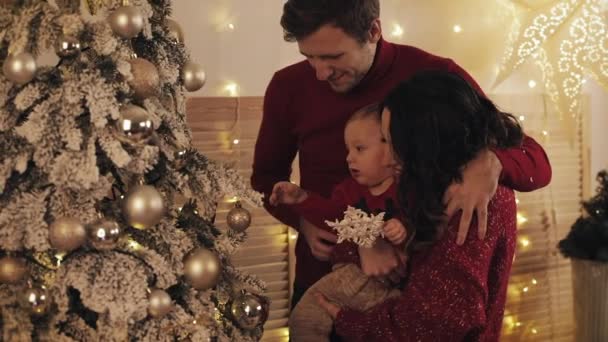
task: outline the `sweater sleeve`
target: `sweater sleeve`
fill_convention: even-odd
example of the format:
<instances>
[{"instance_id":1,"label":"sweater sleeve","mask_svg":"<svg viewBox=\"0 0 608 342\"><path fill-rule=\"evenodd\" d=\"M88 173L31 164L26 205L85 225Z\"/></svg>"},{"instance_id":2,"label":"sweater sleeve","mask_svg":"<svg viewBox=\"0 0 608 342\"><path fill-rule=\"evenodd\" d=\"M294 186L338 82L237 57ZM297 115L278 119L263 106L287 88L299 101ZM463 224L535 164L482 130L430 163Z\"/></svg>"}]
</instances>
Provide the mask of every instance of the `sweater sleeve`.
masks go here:
<instances>
[{"instance_id":1,"label":"sweater sleeve","mask_svg":"<svg viewBox=\"0 0 608 342\"><path fill-rule=\"evenodd\" d=\"M501 162L503 168L499 179L499 183L517 191L524 192L536 190L548 185L552 176L551 166L548 158L543 148L532 138L525 136L521 147L505 149L494 149L492 150ZM448 70L457 74L462 77L481 94L485 96L484 92L474 79L463 69L454 62L450 60L449 66Z\"/></svg>"},{"instance_id":2,"label":"sweater sleeve","mask_svg":"<svg viewBox=\"0 0 608 342\"><path fill-rule=\"evenodd\" d=\"M341 219L344 215L347 205L353 202L352 198L355 190L352 186L353 183L351 179L347 179L334 188L329 199L323 197L318 194L309 192L306 200L299 204L293 206L293 210L299 215L317 227L333 232L324 221L329 220Z\"/></svg>"},{"instance_id":3,"label":"sweater sleeve","mask_svg":"<svg viewBox=\"0 0 608 342\"><path fill-rule=\"evenodd\" d=\"M486 306L488 298L488 273L499 232L502 228L489 229L485 240L470 238L463 247L455 244L459 219L459 215L452 219L450 224L439 241L422 255L413 255L410 278L400 296L387 301L365 312L361 312L345 308L341 309L335 322L336 332L348 340L370 341L460 341L481 330L486 322Z\"/></svg>"},{"instance_id":4,"label":"sweater sleeve","mask_svg":"<svg viewBox=\"0 0 608 342\"><path fill-rule=\"evenodd\" d=\"M291 120L294 114L290 110L290 97L278 74L275 74L269 84L265 93L262 120L254 152L254 158L251 184L253 189L264 194L264 205L267 211L281 222L297 229L299 225L299 217L290 207L282 205L275 207L269 205L268 200L274 185L280 181L288 181L291 175L293 161L297 151L297 138L293 132Z\"/></svg>"}]
</instances>

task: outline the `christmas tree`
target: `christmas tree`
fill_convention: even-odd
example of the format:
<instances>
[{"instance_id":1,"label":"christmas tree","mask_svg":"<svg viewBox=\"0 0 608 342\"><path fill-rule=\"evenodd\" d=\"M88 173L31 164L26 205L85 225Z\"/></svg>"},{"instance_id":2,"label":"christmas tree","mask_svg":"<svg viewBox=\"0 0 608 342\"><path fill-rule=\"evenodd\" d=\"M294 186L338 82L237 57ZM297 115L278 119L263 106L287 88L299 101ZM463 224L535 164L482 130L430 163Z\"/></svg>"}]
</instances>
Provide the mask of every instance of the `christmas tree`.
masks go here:
<instances>
[{"instance_id":1,"label":"christmas tree","mask_svg":"<svg viewBox=\"0 0 608 342\"><path fill-rule=\"evenodd\" d=\"M224 232L213 225L217 203L229 195L261 206L261 195L251 190L232 168L210 160L191 148L191 140L185 117L185 92L200 89L206 80L202 68L189 60L180 26L170 18L170 0L5 1L0 9L0 141L0 327L3 341L213 341L259 340L268 311L267 299L260 295L264 284L251 275L240 273L230 262L230 256L244 240L251 217L245 209L237 205L227 217L231 228ZM39 56L50 51L57 55L55 64L40 66Z\"/></svg>"},{"instance_id":2,"label":"christmas tree","mask_svg":"<svg viewBox=\"0 0 608 342\"><path fill-rule=\"evenodd\" d=\"M559 242L559 249L564 256L573 258L593 260L601 262L608 262L608 171L604 170L599 172L597 176L598 185L596 195L583 203L584 215L578 218L572 227L567 237Z\"/></svg>"}]
</instances>

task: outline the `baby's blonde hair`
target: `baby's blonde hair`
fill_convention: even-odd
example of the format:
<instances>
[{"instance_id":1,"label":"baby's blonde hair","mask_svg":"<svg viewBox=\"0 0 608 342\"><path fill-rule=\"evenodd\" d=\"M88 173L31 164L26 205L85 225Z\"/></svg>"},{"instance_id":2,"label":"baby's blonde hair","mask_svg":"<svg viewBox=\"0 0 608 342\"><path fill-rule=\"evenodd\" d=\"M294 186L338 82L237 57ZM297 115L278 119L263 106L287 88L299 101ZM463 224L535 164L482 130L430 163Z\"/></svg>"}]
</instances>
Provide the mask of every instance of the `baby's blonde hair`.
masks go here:
<instances>
[{"instance_id":1,"label":"baby's blonde hair","mask_svg":"<svg viewBox=\"0 0 608 342\"><path fill-rule=\"evenodd\" d=\"M381 108L379 103L372 103L361 108L355 111L348 120L346 124L356 120L369 119L376 119L380 124L381 120Z\"/></svg>"}]
</instances>

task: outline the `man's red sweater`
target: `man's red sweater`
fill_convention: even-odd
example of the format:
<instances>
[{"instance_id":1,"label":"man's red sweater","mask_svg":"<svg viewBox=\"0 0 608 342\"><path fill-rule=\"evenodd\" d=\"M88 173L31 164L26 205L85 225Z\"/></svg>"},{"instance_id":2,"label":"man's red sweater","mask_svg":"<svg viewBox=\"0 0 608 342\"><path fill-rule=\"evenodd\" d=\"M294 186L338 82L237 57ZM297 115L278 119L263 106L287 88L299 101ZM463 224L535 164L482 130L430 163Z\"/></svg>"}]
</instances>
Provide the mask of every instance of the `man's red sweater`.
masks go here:
<instances>
[{"instance_id":1,"label":"man's red sweater","mask_svg":"<svg viewBox=\"0 0 608 342\"><path fill-rule=\"evenodd\" d=\"M418 71L432 69L446 70L457 73L466 79L480 91L479 86L467 73L451 60L435 56L414 47L394 44L381 40L378 45L373 65L364 79L351 91L343 94L334 92L327 82L316 79L314 70L306 60L287 67L275 73L265 93L263 118L256 144L251 182L254 189L264 193L267 200L276 182L290 180L292 162L299 151L301 187L328 198L333 187L349 176L343 134L345 124L350 115L358 109L375 102L380 102L399 83ZM548 184L551 177L551 169L545 152L533 139L526 137L521 147L495 151L503 166L500 183L518 191L532 191ZM299 236L296 246L296 286L305 289L330 271L330 264L316 259L312 254L304 238ZM280 221L297 229L299 225L299 217L286 206L271 207L266 205L267 210Z\"/></svg>"}]
</instances>

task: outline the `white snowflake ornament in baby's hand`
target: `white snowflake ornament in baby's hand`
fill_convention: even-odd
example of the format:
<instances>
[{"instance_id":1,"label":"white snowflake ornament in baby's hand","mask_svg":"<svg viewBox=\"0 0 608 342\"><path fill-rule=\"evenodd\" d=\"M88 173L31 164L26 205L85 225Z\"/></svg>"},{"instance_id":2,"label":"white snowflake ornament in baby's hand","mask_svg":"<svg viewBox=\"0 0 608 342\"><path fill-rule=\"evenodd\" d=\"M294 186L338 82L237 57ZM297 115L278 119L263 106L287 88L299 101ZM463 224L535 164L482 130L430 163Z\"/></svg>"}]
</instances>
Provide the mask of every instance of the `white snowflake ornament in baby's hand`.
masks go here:
<instances>
[{"instance_id":1,"label":"white snowflake ornament in baby's hand","mask_svg":"<svg viewBox=\"0 0 608 342\"><path fill-rule=\"evenodd\" d=\"M333 222L329 221L324 221L328 226L336 230L338 238L338 243L345 241L351 241L362 247L371 247L379 235L383 237L384 211L376 215L367 213L360 209L348 206L343 219L340 221L337 220Z\"/></svg>"}]
</instances>

